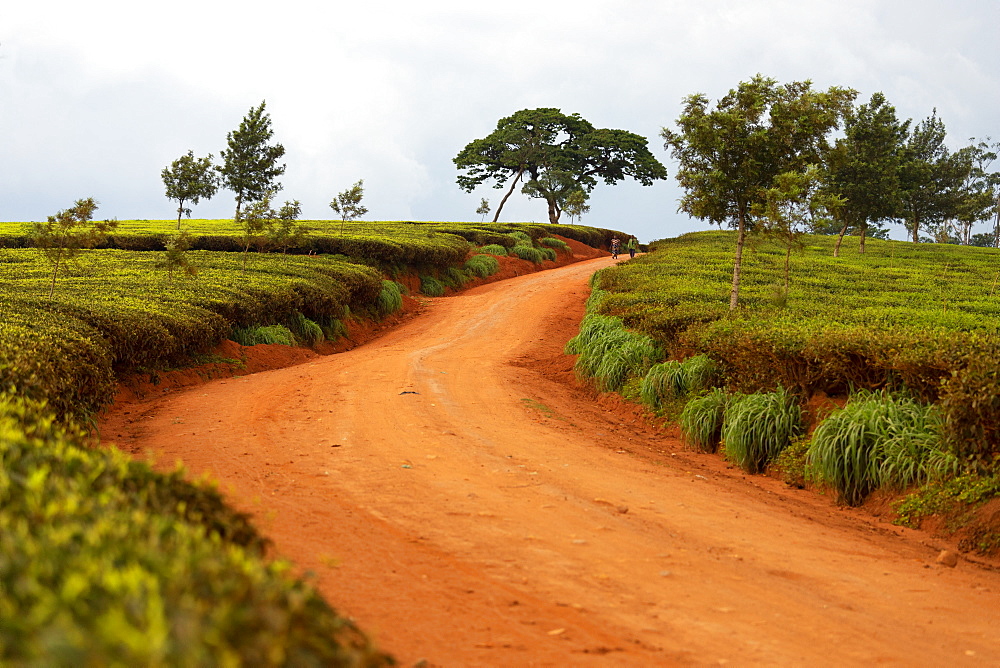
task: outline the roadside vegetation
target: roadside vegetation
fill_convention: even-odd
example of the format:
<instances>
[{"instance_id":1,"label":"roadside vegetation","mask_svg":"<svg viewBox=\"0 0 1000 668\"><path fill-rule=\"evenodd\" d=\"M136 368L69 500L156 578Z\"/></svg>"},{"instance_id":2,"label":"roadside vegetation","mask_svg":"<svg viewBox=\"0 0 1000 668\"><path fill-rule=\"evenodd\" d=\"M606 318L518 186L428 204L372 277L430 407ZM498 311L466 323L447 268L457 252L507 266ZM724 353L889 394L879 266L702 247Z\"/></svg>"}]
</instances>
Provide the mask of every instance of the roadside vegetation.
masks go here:
<instances>
[{"instance_id":1,"label":"roadside vegetation","mask_svg":"<svg viewBox=\"0 0 1000 668\"><path fill-rule=\"evenodd\" d=\"M957 480L976 481L996 475L1000 450L1000 380L995 367L1000 355L1000 250L870 239L864 253L833 254L836 237L807 234L791 260L788 291L784 288L786 251L774 238L755 237L747 247L739 309L728 309L733 232L700 232L654 243L652 253L596 273L582 331L566 348L579 356L576 369L603 390L620 392L679 424L690 447L705 451L717 450L750 473L772 470L792 482L830 493L845 504L860 505L877 489L897 494ZM906 512L909 524L920 513Z\"/></svg>"}]
</instances>

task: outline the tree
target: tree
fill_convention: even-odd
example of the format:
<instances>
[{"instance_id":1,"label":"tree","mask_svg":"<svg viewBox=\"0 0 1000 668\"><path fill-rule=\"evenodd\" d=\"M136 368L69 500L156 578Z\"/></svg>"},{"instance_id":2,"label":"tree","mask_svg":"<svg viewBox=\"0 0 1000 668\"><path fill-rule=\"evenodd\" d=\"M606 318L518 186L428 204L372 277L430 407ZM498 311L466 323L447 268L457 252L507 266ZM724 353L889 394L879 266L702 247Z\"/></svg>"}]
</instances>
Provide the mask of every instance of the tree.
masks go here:
<instances>
[{"instance_id":1,"label":"tree","mask_svg":"<svg viewBox=\"0 0 1000 668\"><path fill-rule=\"evenodd\" d=\"M959 195L959 199L954 224L955 232L963 244L971 245L972 229L975 223L992 219L996 211L997 198L1000 193L1000 173L989 171L991 164L997 159L1000 143L991 145L988 138L977 143L972 139L973 143L957 152L957 159L961 165L960 169L964 176Z\"/></svg>"},{"instance_id":2,"label":"tree","mask_svg":"<svg viewBox=\"0 0 1000 668\"><path fill-rule=\"evenodd\" d=\"M243 203L262 200L269 191L281 190L281 185L275 180L284 173L286 165L277 163L286 151L281 144L269 145L273 133L270 116L265 113L266 102L262 101L259 107L250 109L237 130L227 134L228 150L222 150L219 154L224 163L218 170L221 177L221 185L236 194L236 210L234 219L240 220Z\"/></svg>"},{"instance_id":3,"label":"tree","mask_svg":"<svg viewBox=\"0 0 1000 668\"><path fill-rule=\"evenodd\" d=\"M590 206L587 204L588 196L582 189L578 189L568 195L563 210L570 217L571 223L575 218L578 222L582 215L590 211Z\"/></svg>"},{"instance_id":4,"label":"tree","mask_svg":"<svg viewBox=\"0 0 1000 668\"><path fill-rule=\"evenodd\" d=\"M610 186L630 176L647 187L657 180L666 178L666 170L649 151L646 138L623 130L597 129L578 114L566 115L554 107L520 111L499 121L495 130L487 137L470 142L453 160L459 170L464 170L457 180L459 186L468 192L491 180L496 189L510 186L493 215L496 222L504 205L518 184L523 182L522 192L530 197L544 199L547 203L549 222L557 223L567 196L577 189L589 194L601 179Z\"/></svg>"},{"instance_id":5,"label":"tree","mask_svg":"<svg viewBox=\"0 0 1000 668\"><path fill-rule=\"evenodd\" d=\"M813 228L816 221L834 218L845 202L843 198L822 188L823 177L817 165L808 165L803 172L790 171L776 176L772 187L765 190L763 200L752 205L752 212L761 221L763 234L776 238L785 248L784 279L784 293L787 298L790 284L790 260L793 249L802 247L802 236Z\"/></svg>"},{"instance_id":6,"label":"tree","mask_svg":"<svg viewBox=\"0 0 1000 668\"><path fill-rule=\"evenodd\" d=\"M833 87L824 92L813 91L809 81L778 85L775 80L758 75L748 82L742 82L710 108L708 98L701 94L687 96L681 116L677 120L678 132L663 127L661 135L679 166L676 178L684 190L679 209L694 217L714 223L726 222L738 230L729 309L737 308L744 246L748 234L754 227L753 205L762 201L764 192L773 186L777 175L804 170L806 165L817 162L827 148L826 135L835 128L856 94L852 89Z\"/></svg>"},{"instance_id":7,"label":"tree","mask_svg":"<svg viewBox=\"0 0 1000 668\"><path fill-rule=\"evenodd\" d=\"M242 231L241 242L244 247L242 269L246 269L250 248L255 245L261 250L265 250L269 244L287 251L288 247L301 240L307 231L297 226L295 222L301 213L301 207L298 200L288 201L278 210L272 209L272 200L277 191L272 190L267 192L261 200L249 204L238 220Z\"/></svg>"},{"instance_id":8,"label":"tree","mask_svg":"<svg viewBox=\"0 0 1000 668\"><path fill-rule=\"evenodd\" d=\"M189 150L186 155L172 162L170 166L162 170L161 176L165 186L167 199L178 201L178 216L177 229L180 230L182 214L190 217L191 209L184 206L187 201L197 206L201 198L210 199L218 190L218 177L213 167L211 154L204 158L195 158L193 152Z\"/></svg>"},{"instance_id":9,"label":"tree","mask_svg":"<svg viewBox=\"0 0 1000 668\"><path fill-rule=\"evenodd\" d=\"M168 278L172 283L173 273L175 270L182 271L191 276L197 275L197 267L192 264L186 254L192 245L192 240L189 232L186 230L179 233L170 240L166 242L166 248L164 258L157 266L168 270Z\"/></svg>"},{"instance_id":10,"label":"tree","mask_svg":"<svg viewBox=\"0 0 1000 668\"><path fill-rule=\"evenodd\" d=\"M48 216L47 223L34 223L29 233L35 244L51 264L53 270L50 284L49 299L53 297L57 275L66 263L78 256L82 249L91 248L104 239L107 234L118 226L118 220L92 221L93 214L100 204L91 198L77 200L74 206L58 212L53 216Z\"/></svg>"},{"instance_id":11,"label":"tree","mask_svg":"<svg viewBox=\"0 0 1000 668\"><path fill-rule=\"evenodd\" d=\"M309 229L298 223L298 219L301 214L301 206L299 200L286 201L280 209L270 212L270 224L266 231L267 240L273 247L282 249L282 253L286 253L289 247L300 245L309 233Z\"/></svg>"},{"instance_id":12,"label":"tree","mask_svg":"<svg viewBox=\"0 0 1000 668\"><path fill-rule=\"evenodd\" d=\"M481 222L483 222L486 214L487 215L490 213L491 209L489 202L487 198L482 198L479 206L476 211L476 213L481 215Z\"/></svg>"},{"instance_id":13,"label":"tree","mask_svg":"<svg viewBox=\"0 0 1000 668\"><path fill-rule=\"evenodd\" d=\"M330 206L333 210L342 220L341 235L344 233L344 226L346 222L359 218L368 212L368 209L360 204L364 195L363 186L363 180L359 180L350 188L340 193L330 202Z\"/></svg>"},{"instance_id":14,"label":"tree","mask_svg":"<svg viewBox=\"0 0 1000 668\"><path fill-rule=\"evenodd\" d=\"M946 133L944 123L936 115L936 109L933 114L915 127L906 142L900 173L901 205L898 215L915 243L920 242L920 228L928 228L932 231L958 215L961 196L961 188L966 172L961 155L951 153L945 145Z\"/></svg>"},{"instance_id":15,"label":"tree","mask_svg":"<svg viewBox=\"0 0 1000 668\"><path fill-rule=\"evenodd\" d=\"M866 236L872 227L879 228L881 222L893 219L900 206L900 168L903 149L908 133L909 121L901 122L897 119L895 108L887 102L883 94L879 92L872 95L869 103L847 111L844 121L844 137L837 140L835 147L825 156L829 192L842 196L846 200L839 212L840 231L833 255L838 256L843 237L851 229L860 236L859 252L864 253Z\"/></svg>"}]
</instances>

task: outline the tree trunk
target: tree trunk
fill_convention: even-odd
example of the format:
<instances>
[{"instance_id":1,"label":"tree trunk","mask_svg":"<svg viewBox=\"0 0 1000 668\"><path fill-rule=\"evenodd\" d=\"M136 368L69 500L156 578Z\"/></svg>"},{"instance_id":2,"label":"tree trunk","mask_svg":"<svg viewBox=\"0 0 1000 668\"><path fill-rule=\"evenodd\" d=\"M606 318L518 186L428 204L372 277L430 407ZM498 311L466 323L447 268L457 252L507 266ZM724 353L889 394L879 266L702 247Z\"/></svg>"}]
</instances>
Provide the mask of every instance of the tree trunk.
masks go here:
<instances>
[{"instance_id":1,"label":"tree trunk","mask_svg":"<svg viewBox=\"0 0 1000 668\"><path fill-rule=\"evenodd\" d=\"M739 286L741 274L741 267L743 250L746 236L745 221L745 216L741 210L738 215L738 231L737 246L734 261L733 279L730 300L730 311L736 310L738 304Z\"/></svg>"},{"instance_id":2,"label":"tree trunk","mask_svg":"<svg viewBox=\"0 0 1000 668\"><path fill-rule=\"evenodd\" d=\"M919 224L915 216L912 222L912 241L915 243L919 243Z\"/></svg>"},{"instance_id":3,"label":"tree trunk","mask_svg":"<svg viewBox=\"0 0 1000 668\"><path fill-rule=\"evenodd\" d=\"M179 203L178 213L177 226L177 230L180 231L181 227L181 220L183 212L183 201L185 200L180 200Z\"/></svg>"},{"instance_id":4,"label":"tree trunk","mask_svg":"<svg viewBox=\"0 0 1000 668\"><path fill-rule=\"evenodd\" d=\"M792 249L791 245L786 246L786 253L784 269L784 285L785 297L787 298L790 282L789 278L790 270L790 257Z\"/></svg>"},{"instance_id":5,"label":"tree trunk","mask_svg":"<svg viewBox=\"0 0 1000 668\"><path fill-rule=\"evenodd\" d=\"M840 249L843 239L847 231L849 224L845 222L839 234L837 241L836 240L833 256L838 258Z\"/></svg>"},{"instance_id":6,"label":"tree trunk","mask_svg":"<svg viewBox=\"0 0 1000 668\"><path fill-rule=\"evenodd\" d=\"M511 185L511 187L502 199L497 208L492 222L495 223L497 222L501 211L505 203L512 193L516 185L522 176L524 170L522 169L517 174Z\"/></svg>"},{"instance_id":7,"label":"tree trunk","mask_svg":"<svg viewBox=\"0 0 1000 668\"><path fill-rule=\"evenodd\" d=\"M558 224L558 220L559 216L554 195L549 194L546 198L548 207L548 215L550 224Z\"/></svg>"},{"instance_id":8,"label":"tree trunk","mask_svg":"<svg viewBox=\"0 0 1000 668\"><path fill-rule=\"evenodd\" d=\"M867 223L861 227L860 234L860 239L859 252L864 255L865 249L865 243L867 228Z\"/></svg>"}]
</instances>

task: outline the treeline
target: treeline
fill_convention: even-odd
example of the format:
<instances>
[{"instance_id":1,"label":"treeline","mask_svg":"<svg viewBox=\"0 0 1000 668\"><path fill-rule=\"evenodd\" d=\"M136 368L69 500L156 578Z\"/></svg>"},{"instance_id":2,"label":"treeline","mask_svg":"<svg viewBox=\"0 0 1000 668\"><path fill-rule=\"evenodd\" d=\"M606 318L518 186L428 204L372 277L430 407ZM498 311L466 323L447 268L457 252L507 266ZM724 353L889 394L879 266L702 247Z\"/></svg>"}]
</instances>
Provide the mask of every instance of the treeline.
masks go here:
<instances>
[{"instance_id":1,"label":"treeline","mask_svg":"<svg viewBox=\"0 0 1000 668\"><path fill-rule=\"evenodd\" d=\"M903 225L913 241L942 241L995 246L1000 238L1000 172L990 171L1000 144L974 140L956 151L949 148L944 124L935 112L920 122L899 119L895 109L880 92L873 94L868 102L856 105L857 91L840 86L816 91L808 81L783 84L759 75L732 90L713 105L704 94L688 95L674 129L664 128L660 134L679 165L676 177L684 191L679 209L694 217L737 230L730 308L737 307L742 255L747 235L764 232L783 240L790 253L806 231L839 235L835 255L845 234L857 234L862 254L867 236L885 237L891 224ZM995 224L990 234L973 234L975 224L993 219Z\"/></svg>"}]
</instances>

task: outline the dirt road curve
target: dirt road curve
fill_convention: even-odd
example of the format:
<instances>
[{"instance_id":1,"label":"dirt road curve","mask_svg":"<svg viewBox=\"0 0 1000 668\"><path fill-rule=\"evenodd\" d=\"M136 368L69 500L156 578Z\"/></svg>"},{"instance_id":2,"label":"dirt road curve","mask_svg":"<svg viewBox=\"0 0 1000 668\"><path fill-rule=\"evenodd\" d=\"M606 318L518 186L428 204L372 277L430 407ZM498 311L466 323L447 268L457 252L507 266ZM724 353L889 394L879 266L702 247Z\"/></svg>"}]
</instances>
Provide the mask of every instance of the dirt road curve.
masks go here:
<instances>
[{"instance_id":1,"label":"dirt road curve","mask_svg":"<svg viewBox=\"0 0 1000 668\"><path fill-rule=\"evenodd\" d=\"M367 346L286 369L212 382L110 416L103 433L132 451L152 450L167 467L179 458L194 472L210 471L240 506L256 512L279 553L316 573L316 582L336 608L353 617L404 665L459 666L640 666L688 664L889 665L1000 665L1000 574L963 561L954 569L938 566L928 536L888 526L833 507L827 500L762 477L747 481L713 457L684 453L679 444L591 400L564 380L570 365L560 351L581 316L589 275L610 261L604 258L481 287L455 297L433 300L421 315Z\"/></svg>"}]
</instances>

